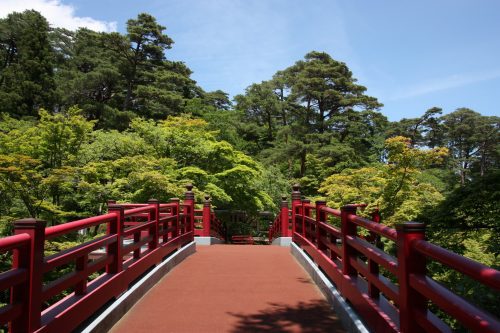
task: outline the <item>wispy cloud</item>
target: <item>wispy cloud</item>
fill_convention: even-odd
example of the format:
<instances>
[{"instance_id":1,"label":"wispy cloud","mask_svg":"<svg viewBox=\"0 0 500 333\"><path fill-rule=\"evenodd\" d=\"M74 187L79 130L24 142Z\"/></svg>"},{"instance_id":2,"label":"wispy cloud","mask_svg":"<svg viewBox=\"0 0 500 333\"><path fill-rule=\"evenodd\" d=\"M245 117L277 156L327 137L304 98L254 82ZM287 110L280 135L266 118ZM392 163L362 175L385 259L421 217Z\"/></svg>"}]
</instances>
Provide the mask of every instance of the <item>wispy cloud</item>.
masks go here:
<instances>
[{"instance_id":1,"label":"wispy cloud","mask_svg":"<svg viewBox=\"0 0 500 333\"><path fill-rule=\"evenodd\" d=\"M441 78L436 78L407 87L397 92L388 98L389 101L403 100L434 93L437 92L465 86L481 82L500 78L500 69L489 71L488 72L466 73L456 74Z\"/></svg>"},{"instance_id":2,"label":"wispy cloud","mask_svg":"<svg viewBox=\"0 0 500 333\"><path fill-rule=\"evenodd\" d=\"M108 32L117 30L117 23L97 20L90 17L82 17L76 16L74 7L70 5L62 4L60 0L0 0L0 17L5 17L12 12L21 12L25 10L33 9L40 12L49 22L52 27L62 27L71 30L75 30L80 27L85 27L92 30Z\"/></svg>"}]
</instances>

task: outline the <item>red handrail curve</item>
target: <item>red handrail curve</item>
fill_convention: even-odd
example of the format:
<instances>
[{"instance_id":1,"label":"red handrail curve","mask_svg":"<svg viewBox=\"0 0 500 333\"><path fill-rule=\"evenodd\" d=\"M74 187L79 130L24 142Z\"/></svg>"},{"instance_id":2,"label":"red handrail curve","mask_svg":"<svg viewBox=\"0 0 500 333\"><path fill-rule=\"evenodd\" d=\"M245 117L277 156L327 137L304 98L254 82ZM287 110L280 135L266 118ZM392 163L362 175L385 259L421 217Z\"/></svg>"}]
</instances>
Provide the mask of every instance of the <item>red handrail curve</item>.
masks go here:
<instances>
[{"instance_id":1,"label":"red handrail curve","mask_svg":"<svg viewBox=\"0 0 500 333\"><path fill-rule=\"evenodd\" d=\"M281 220L281 216L282 215L278 214L273 222L270 227L268 233L268 238L270 243L276 238L280 236L281 234L281 227L282 225Z\"/></svg>"},{"instance_id":2,"label":"red handrail curve","mask_svg":"<svg viewBox=\"0 0 500 333\"><path fill-rule=\"evenodd\" d=\"M396 230L373 221L356 215L356 208L361 205L348 205L339 210L326 207L324 202L317 202L315 207L307 201L294 204L293 241L305 250L337 287L342 295L348 299L370 329L376 332L444 332L452 330L426 307L430 301L468 328L478 332L500 332L500 321L494 316L487 313L444 287L425 274L426 261L431 260L439 262L460 273L467 275L478 282L495 290L500 290L500 272L491 268L423 240L424 230L422 223L405 223ZM397 257L392 256L381 248L359 235L358 228L362 228L379 237L383 237L394 242L398 250ZM341 219L340 228L327 223L329 216ZM382 266L389 275L384 276L381 270Z\"/></svg>"},{"instance_id":3,"label":"red handrail curve","mask_svg":"<svg viewBox=\"0 0 500 333\"><path fill-rule=\"evenodd\" d=\"M54 332L71 331L108 301L124 292L132 282L150 268L185 244L193 241L192 218L193 211L191 202L179 206L179 201L166 204L151 201L147 204L129 204L109 206L110 213L46 228L44 222L33 219L22 220L15 224L16 235L0 239L0 253L9 251L13 252L13 269L0 273L0 290L11 289L11 302L0 308L0 325L8 323L10 332ZM106 234L50 256L44 256L45 241L71 233L100 225L107 225ZM74 264L74 269L52 281L44 282L43 275L67 264ZM73 289L72 293L44 309L44 302L69 289ZM96 273L97 277L88 282L89 276ZM124 243L128 239L132 242L129 244Z\"/></svg>"}]
</instances>

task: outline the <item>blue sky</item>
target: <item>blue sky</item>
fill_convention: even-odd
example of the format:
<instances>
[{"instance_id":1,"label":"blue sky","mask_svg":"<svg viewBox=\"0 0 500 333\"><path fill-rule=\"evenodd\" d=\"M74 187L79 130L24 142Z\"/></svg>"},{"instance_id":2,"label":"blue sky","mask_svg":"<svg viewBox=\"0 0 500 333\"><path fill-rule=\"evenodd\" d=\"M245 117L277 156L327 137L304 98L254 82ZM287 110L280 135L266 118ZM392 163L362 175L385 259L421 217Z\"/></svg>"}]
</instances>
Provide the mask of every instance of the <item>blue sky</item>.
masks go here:
<instances>
[{"instance_id":1,"label":"blue sky","mask_svg":"<svg viewBox=\"0 0 500 333\"><path fill-rule=\"evenodd\" d=\"M500 115L500 108L497 99L500 92L500 1L490 0L391 1L278 0L146 0L0 0L0 17L11 11L38 7L54 26L63 26L74 29L76 25L85 25L98 30L125 32L125 20L136 17L139 12L148 12L167 28L166 33L176 42L166 55L168 59L184 61L194 72L193 77L205 91L221 89L233 96L241 93L252 83L270 79L275 72L291 65L311 50L324 51L347 64L361 84L368 88L368 94L376 97L385 105L381 111L391 120L420 116L429 108L435 106L442 107L446 114L460 107L468 107L485 115Z\"/></svg>"}]
</instances>

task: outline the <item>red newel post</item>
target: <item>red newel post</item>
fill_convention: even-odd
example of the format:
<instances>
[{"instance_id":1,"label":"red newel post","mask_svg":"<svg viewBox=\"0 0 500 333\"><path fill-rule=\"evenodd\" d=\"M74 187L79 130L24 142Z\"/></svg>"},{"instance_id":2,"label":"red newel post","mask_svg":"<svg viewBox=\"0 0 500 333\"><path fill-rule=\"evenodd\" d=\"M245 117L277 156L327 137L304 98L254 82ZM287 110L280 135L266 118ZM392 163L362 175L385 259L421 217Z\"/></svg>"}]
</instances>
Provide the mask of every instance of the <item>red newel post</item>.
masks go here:
<instances>
[{"instance_id":1,"label":"red newel post","mask_svg":"<svg viewBox=\"0 0 500 333\"><path fill-rule=\"evenodd\" d=\"M123 238L122 237L122 233L124 222L124 208L119 205L112 204L108 206L108 212L116 214L116 219L113 221L108 223L107 230L107 235L111 235L116 234L117 238L116 242L108 245L107 250L108 255L113 257L112 262L107 266L106 271L108 273L115 274L121 272L123 268L122 247Z\"/></svg>"},{"instance_id":2,"label":"red newel post","mask_svg":"<svg viewBox=\"0 0 500 333\"><path fill-rule=\"evenodd\" d=\"M19 234L26 233L30 235L31 240L27 262L23 262L25 258L21 257L19 252L14 250L13 266L16 267L23 264L27 264L29 280L26 290L22 291L14 289L14 293L10 296L14 299L24 296L24 300L28 299L28 311L22 313L23 321L17 321L16 327L12 326L12 332L25 332L23 331L33 332L41 326L42 296L43 269L44 257L45 227L47 222L31 218L19 220L14 222L14 234Z\"/></svg>"},{"instance_id":3,"label":"red newel post","mask_svg":"<svg viewBox=\"0 0 500 333\"><path fill-rule=\"evenodd\" d=\"M417 324L414 314L417 312L425 314L427 310L427 300L420 294L411 288L409 280L410 275L426 275L426 258L413 249L412 242L425 239L425 224L417 222L407 222L396 226L397 234L397 246L399 274L399 294L400 298L399 302L400 320L400 330L404 333L415 333L425 331Z\"/></svg>"},{"instance_id":4,"label":"red newel post","mask_svg":"<svg viewBox=\"0 0 500 333\"><path fill-rule=\"evenodd\" d=\"M171 197L170 202L175 204L175 205L172 209L172 216L174 216L175 217L172 223L172 227L173 229L172 234L172 238L179 236L180 213L180 199L178 198L172 198Z\"/></svg>"},{"instance_id":5,"label":"red newel post","mask_svg":"<svg viewBox=\"0 0 500 333\"><path fill-rule=\"evenodd\" d=\"M322 207L326 206L326 201L316 201L316 237L317 241L316 245L320 251L325 251L327 247L326 246L322 240L321 240L323 235L325 234L322 230L320 226L321 222L325 223L326 221L326 215L324 211L322 211Z\"/></svg>"},{"instance_id":6,"label":"red newel post","mask_svg":"<svg viewBox=\"0 0 500 333\"><path fill-rule=\"evenodd\" d=\"M208 237L210 237L211 223L211 203L210 198L208 195L204 197L203 210L202 216L203 232L203 236Z\"/></svg>"},{"instance_id":7,"label":"red newel post","mask_svg":"<svg viewBox=\"0 0 500 333\"><path fill-rule=\"evenodd\" d=\"M185 192L185 196L184 205L188 207L189 207L187 213L186 211L183 213L187 214L187 226L186 231L192 231L193 233L193 240L194 238L194 194L192 191L193 185L189 183L186 187L187 191Z\"/></svg>"},{"instance_id":8,"label":"red newel post","mask_svg":"<svg viewBox=\"0 0 500 333\"><path fill-rule=\"evenodd\" d=\"M288 202L286 196L283 196L282 199L280 207L281 236L284 237L288 237L292 236L289 227L289 209Z\"/></svg>"},{"instance_id":9,"label":"red newel post","mask_svg":"<svg viewBox=\"0 0 500 333\"><path fill-rule=\"evenodd\" d=\"M159 233L160 225L159 227L160 213L160 204L158 200L154 199L149 199L148 202L152 209L151 213L149 214L150 220L154 220L156 222L155 223L149 230L150 235L154 235L152 241L148 244L148 248L150 249L154 249L158 247L159 241Z\"/></svg>"},{"instance_id":10,"label":"red newel post","mask_svg":"<svg viewBox=\"0 0 500 333\"><path fill-rule=\"evenodd\" d=\"M293 190L291 195L292 205L292 236L293 236L297 229L297 219L296 221L297 210L300 210L302 205L301 198L300 188L299 184L294 184L292 188ZM303 234L303 230L301 230L302 235ZM300 230L300 225L299 228Z\"/></svg>"},{"instance_id":11,"label":"red newel post","mask_svg":"<svg viewBox=\"0 0 500 333\"><path fill-rule=\"evenodd\" d=\"M342 245L342 271L344 275L352 275L356 273L355 269L351 266L350 259L355 257L355 251L352 247L348 245L347 240L347 236L355 236L357 229L355 224L349 221L349 215L355 215L357 207L354 205L347 205L342 207L341 208L341 223Z\"/></svg>"}]
</instances>

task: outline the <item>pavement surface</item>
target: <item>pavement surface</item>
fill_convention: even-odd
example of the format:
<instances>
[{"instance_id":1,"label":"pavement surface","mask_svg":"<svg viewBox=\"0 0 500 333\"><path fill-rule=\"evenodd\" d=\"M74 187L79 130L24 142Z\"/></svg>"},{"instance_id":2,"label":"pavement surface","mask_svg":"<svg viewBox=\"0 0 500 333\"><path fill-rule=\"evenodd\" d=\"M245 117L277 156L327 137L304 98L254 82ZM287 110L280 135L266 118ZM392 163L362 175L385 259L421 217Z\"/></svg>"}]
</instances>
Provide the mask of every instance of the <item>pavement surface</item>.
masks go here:
<instances>
[{"instance_id":1,"label":"pavement surface","mask_svg":"<svg viewBox=\"0 0 500 333\"><path fill-rule=\"evenodd\" d=\"M229 332L305 332L309 333L324 332L345 332L339 320L317 287L291 254L289 247L244 245L214 245L210 246L197 246L196 252L171 271L138 302L109 332L188 332L192 333Z\"/></svg>"}]
</instances>

